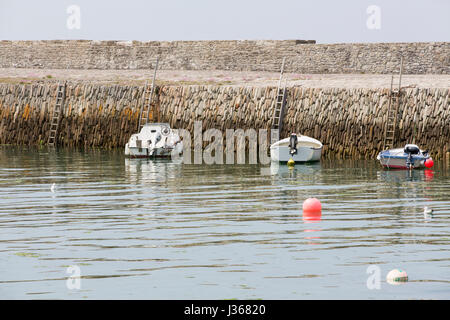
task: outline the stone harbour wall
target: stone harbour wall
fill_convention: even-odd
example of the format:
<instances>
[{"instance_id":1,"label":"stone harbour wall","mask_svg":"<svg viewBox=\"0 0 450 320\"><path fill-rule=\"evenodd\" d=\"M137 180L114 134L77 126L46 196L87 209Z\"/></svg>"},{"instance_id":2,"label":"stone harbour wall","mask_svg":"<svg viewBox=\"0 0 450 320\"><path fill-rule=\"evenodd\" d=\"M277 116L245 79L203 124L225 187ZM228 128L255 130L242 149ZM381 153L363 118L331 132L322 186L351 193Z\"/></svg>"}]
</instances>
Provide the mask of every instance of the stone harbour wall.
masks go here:
<instances>
[{"instance_id":1,"label":"stone harbour wall","mask_svg":"<svg viewBox=\"0 0 450 320\"><path fill-rule=\"evenodd\" d=\"M324 144L323 158L374 158L383 146L383 138L389 98L389 89L326 89L291 87L288 91L287 106L282 137L286 137L291 131L316 138ZM159 110L160 121L170 123L173 128L188 129L194 137L194 121L202 121L204 130L215 127L225 133L225 129L269 129L272 123L273 105L277 89L272 87L191 86L161 86L156 89L155 100ZM68 82L63 116L58 133L58 143L64 146L123 148L131 135L137 131L139 111L142 103L143 86L99 85ZM40 145L47 142L51 117L55 103L56 83L0 84L0 144ZM450 112L449 89L429 89L407 88L402 90L396 145L401 146L413 142L426 149L437 159L450 156Z\"/></svg>"},{"instance_id":2,"label":"stone harbour wall","mask_svg":"<svg viewBox=\"0 0 450 320\"><path fill-rule=\"evenodd\" d=\"M243 71L264 71L279 72L283 57L286 57L285 72L304 73L371 73L376 74L399 73L400 56L404 57L404 74L450 74L450 42L408 43L365 43L343 44L317 44L312 40L273 40L211 41L101 41L79 40L15 41L0 41L0 68L82 69L154 69L156 57L160 55L160 68L164 70L220 70Z\"/></svg>"}]
</instances>

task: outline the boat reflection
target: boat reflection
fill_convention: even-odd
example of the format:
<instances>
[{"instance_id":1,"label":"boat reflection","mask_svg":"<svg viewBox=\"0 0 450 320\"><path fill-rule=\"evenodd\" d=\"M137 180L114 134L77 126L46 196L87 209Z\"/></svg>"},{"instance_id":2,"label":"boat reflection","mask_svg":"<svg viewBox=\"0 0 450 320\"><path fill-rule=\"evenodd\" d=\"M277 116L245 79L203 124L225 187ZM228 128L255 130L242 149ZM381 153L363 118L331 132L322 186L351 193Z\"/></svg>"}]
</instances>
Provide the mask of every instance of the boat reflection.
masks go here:
<instances>
[{"instance_id":1,"label":"boat reflection","mask_svg":"<svg viewBox=\"0 0 450 320\"><path fill-rule=\"evenodd\" d=\"M303 164L296 164L291 167L285 164L281 164L277 162L271 162L270 168L266 168L270 170L270 174L276 176L283 178L289 177L290 178L294 178L298 176L311 175L321 170L321 166L320 162Z\"/></svg>"},{"instance_id":2,"label":"boat reflection","mask_svg":"<svg viewBox=\"0 0 450 320\"><path fill-rule=\"evenodd\" d=\"M428 181L432 181L434 174L433 170L428 169L424 170L382 170L377 172L378 180L386 182L411 182Z\"/></svg>"},{"instance_id":3,"label":"boat reflection","mask_svg":"<svg viewBox=\"0 0 450 320\"><path fill-rule=\"evenodd\" d=\"M129 158L125 158L125 172L130 181L135 183L144 182L153 182L164 183L170 180L173 180L180 176L181 166L180 164L181 160L161 159L149 159Z\"/></svg>"}]
</instances>

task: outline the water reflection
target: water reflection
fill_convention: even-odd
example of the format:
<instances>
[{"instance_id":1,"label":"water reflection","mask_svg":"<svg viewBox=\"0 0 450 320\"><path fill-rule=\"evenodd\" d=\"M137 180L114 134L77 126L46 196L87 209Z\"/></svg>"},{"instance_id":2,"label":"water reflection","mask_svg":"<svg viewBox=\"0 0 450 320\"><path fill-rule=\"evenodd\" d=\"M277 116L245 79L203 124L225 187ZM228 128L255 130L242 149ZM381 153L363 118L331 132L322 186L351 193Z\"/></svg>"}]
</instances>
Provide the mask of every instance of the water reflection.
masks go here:
<instances>
[{"instance_id":1,"label":"water reflection","mask_svg":"<svg viewBox=\"0 0 450 320\"><path fill-rule=\"evenodd\" d=\"M168 159L135 159L125 158L125 171L127 179L129 179L129 182L136 183L148 182L149 183L164 183L169 180L173 179L180 175L181 171L181 160L177 161L172 161Z\"/></svg>"},{"instance_id":2,"label":"water reflection","mask_svg":"<svg viewBox=\"0 0 450 320\"><path fill-rule=\"evenodd\" d=\"M410 182L427 181L431 181L434 173L430 170L424 170L418 169L416 170L382 170L378 171L378 180L385 182L392 182L396 183L408 181Z\"/></svg>"},{"instance_id":3,"label":"water reflection","mask_svg":"<svg viewBox=\"0 0 450 320\"><path fill-rule=\"evenodd\" d=\"M134 299L260 299L349 298L374 298L374 293L365 286L367 265L376 264L385 272L401 264L416 282L407 283L404 291L379 290L375 298L445 298L449 282L448 267L450 204L448 193L450 182L448 168L438 162L431 173L427 171L385 171L374 161L326 160L316 164L296 165L292 170L282 164L275 173L271 166L249 165L186 165L165 160L125 159L121 150L56 150L0 147L0 274L0 296L7 298L26 298L31 295L43 298ZM302 217L302 202L309 197L316 197L322 202L322 220L305 222ZM83 276L81 292L66 289L66 270L69 265L79 265ZM433 218L425 221L423 211L425 205L434 209ZM50 190L54 182L57 187L54 193Z\"/></svg>"},{"instance_id":4,"label":"water reflection","mask_svg":"<svg viewBox=\"0 0 450 320\"><path fill-rule=\"evenodd\" d=\"M279 163L275 162L271 162L270 167L270 173L277 176L281 178L289 177L290 178L295 178L299 175L311 175L319 171L321 167L320 162L312 163L301 164L297 164L292 167L287 166L287 164Z\"/></svg>"}]
</instances>

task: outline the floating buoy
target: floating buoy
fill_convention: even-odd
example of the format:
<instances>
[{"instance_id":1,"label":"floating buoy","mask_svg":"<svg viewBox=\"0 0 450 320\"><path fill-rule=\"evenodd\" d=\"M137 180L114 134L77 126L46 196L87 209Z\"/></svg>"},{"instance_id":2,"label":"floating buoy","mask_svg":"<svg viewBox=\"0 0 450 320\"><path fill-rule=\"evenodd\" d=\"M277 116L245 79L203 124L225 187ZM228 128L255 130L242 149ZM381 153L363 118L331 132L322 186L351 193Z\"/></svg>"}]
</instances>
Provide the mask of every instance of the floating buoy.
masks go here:
<instances>
[{"instance_id":1,"label":"floating buoy","mask_svg":"<svg viewBox=\"0 0 450 320\"><path fill-rule=\"evenodd\" d=\"M318 199L314 198L309 198L303 202L303 220L320 220L321 218L321 211L322 207L320 202Z\"/></svg>"},{"instance_id":2,"label":"floating buoy","mask_svg":"<svg viewBox=\"0 0 450 320\"><path fill-rule=\"evenodd\" d=\"M386 278L388 283L393 284L397 284L408 281L408 276L406 272L406 271L399 269L393 269L388 273Z\"/></svg>"},{"instance_id":3,"label":"floating buoy","mask_svg":"<svg viewBox=\"0 0 450 320\"><path fill-rule=\"evenodd\" d=\"M424 164L426 168L430 168L433 167L434 163L434 161L430 158L428 159L426 159L424 163Z\"/></svg>"},{"instance_id":4,"label":"floating buoy","mask_svg":"<svg viewBox=\"0 0 450 320\"><path fill-rule=\"evenodd\" d=\"M424 208L424 218L425 220L429 220L432 219L433 215L433 209L429 208L426 205Z\"/></svg>"},{"instance_id":5,"label":"floating buoy","mask_svg":"<svg viewBox=\"0 0 450 320\"><path fill-rule=\"evenodd\" d=\"M295 162L291 157L288 162L287 163L287 164L289 167L293 167L295 164Z\"/></svg>"}]
</instances>

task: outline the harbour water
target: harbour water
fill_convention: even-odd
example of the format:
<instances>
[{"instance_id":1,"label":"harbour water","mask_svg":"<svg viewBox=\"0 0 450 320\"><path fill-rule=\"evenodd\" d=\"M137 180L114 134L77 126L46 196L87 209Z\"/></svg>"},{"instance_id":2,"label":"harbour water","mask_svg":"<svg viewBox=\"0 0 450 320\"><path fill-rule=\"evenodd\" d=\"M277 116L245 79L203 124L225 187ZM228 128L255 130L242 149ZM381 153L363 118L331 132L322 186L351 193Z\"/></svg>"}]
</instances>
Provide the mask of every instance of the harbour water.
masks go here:
<instances>
[{"instance_id":1,"label":"harbour water","mask_svg":"<svg viewBox=\"0 0 450 320\"><path fill-rule=\"evenodd\" d=\"M190 165L161 160L125 159L122 150L72 150L2 146L0 153L0 298L5 299L450 299L450 167L448 163L436 162L432 170L399 171L382 169L376 160L327 160L315 164L297 165L291 170L284 166L276 169L261 165ZM309 197L316 197L322 202L322 220L314 222L302 221L302 202ZM408 272L409 282L394 285L386 282L386 274L396 267ZM424 206L433 208L433 218L424 218Z\"/></svg>"}]
</instances>

